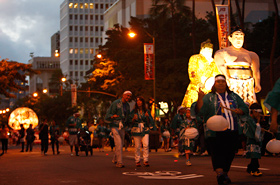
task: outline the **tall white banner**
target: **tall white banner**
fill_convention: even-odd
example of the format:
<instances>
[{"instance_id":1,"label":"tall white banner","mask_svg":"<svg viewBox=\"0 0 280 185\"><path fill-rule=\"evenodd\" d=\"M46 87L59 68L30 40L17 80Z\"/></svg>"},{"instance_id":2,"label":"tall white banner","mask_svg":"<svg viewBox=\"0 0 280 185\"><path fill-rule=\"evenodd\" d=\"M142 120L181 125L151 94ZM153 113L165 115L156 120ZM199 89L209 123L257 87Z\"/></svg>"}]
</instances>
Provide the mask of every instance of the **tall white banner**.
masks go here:
<instances>
[{"instance_id":1,"label":"tall white banner","mask_svg":"<svg viewBox=\"0 0 280 185\"><path fill-rule=\"evenodd\" d=\"M228 47L228 38L227 38L229 34L229 29L230 25L229 24L228 5L216 5L216 9L217 25L218 34L219 42L219 48L222 49L226 47Z\"/></svg>"}]
</instances>

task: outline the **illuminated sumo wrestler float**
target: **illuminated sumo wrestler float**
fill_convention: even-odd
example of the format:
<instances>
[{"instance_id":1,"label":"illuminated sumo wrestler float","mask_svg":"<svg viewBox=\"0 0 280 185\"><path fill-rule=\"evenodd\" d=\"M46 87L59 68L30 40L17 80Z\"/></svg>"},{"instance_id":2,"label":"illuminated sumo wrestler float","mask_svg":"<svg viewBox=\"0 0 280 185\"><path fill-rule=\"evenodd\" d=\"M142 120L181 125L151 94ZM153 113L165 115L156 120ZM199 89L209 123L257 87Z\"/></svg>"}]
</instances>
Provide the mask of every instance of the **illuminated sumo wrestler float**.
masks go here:
<instances>
[{"instance_id":1,"label":"illuminated sumo wrestler float","mask_svg":"<svg viewBox=\"0 0 280 185\"><path fill-rule=\"evenodd\" d=\"M271 140L267 143L266 148L269 152L274 153L280 153L280 140L273 139Z\"/></svg>"},{"instance_id":2,"label":"illuminated sumo wrestler float","mask_svg":"<svg viewBox=\"0 0 280 185\"><path fill-rule=\"evenodd\" d=\"M32 124L34 129L38 124L38 118L36 114L32 109L25 107L21 107L16 109L10 114L10 115L8 123L11 128L15 130L20 130L20 124L23 124L24 128L27 129L28 129L29 125Z\"/></svg>"},{"instance_id":3,"label":"illuminated sumo wrestler float","mask_svg":"<svg viewBox=\"0 0 280 185\"><path fill-rule=\"evenodd\" d=\"M215 115L211 117L207 120L206 125L210 130L215 131L222 131L226 130L229 126L229 123L223 116L219 115Z\"/></svg>"},{"instance_id":4,"label":"illuminated sumo wrestler float","mask_svg":"<svg viewBox=\"0 0 280 185\"><path fill-rule=\"evenodd\" d=\"M186 107L190 107L193 102L197 101L199 88L205 93L211 92L210 91L214 83L214 77L218 74L220 73L212 57L213 51L213 45L210 40L209 38L208 40L202 43L201 44L201 49L199 54L194 55L189 59L188 70L189 77L190 81L190 84L189 84L182 103L182 106Z\"/></svg>"},{"instance_id":5,"label":"illuminated sumo wrestler float","mask_svg":"<svg viewBox=\"0 0 280 185\"><path fill-rule=\"evenodd\" d=\"M190 128L185 129L185 130L184 134L186 138L191 139L193 139L197 137L198 135L199 134L197 129L192 127Z\"/></svg>"},{"instance_id":6,"label":"illuminated sumo wrestler float","mask_svg":"<svg viewBox=\"0 0 280 185\"><path fill-rule=\"evenodd\" d=\"M217 51L214 56L214 59L218 68L221 73L225 75L230 89L231 90L236 93L246 102L250 104L257 102L255 92L257 93L261 90L260 81L259 62L259 58L257 54L242 48L244 41L244 34L241 29L235 29L228 37L228 38L232 45Z\"/></svg>"}]
</instances>

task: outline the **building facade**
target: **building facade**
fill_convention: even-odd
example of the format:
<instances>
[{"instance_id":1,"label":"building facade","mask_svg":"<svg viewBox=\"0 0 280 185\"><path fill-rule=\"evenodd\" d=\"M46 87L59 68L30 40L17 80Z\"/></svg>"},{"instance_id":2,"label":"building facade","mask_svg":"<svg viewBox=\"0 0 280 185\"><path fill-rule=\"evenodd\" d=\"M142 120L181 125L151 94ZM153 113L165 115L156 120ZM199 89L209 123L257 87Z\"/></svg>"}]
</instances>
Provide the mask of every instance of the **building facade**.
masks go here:
<instances>
[{"instance_id":1,"label":"building facade","mask_svg":"<svg viewBox=\"0 0 280 185\"><path fill-rule=\"evenodd\" d=\"M60 70L60 62L59 57L53 57L33 57L27 62L30 64L32 64L32 69L41 72L38 74L30 74L30 80L29 78L30 83L29 90L29 94L33 94L35 92L42 92L43 89L47 89L48 90L48 94L50 95L58 92L58 89L52 89L52 87L50 85L50 80L54 72L55 71Z\"/></svg>"},{"instance_id":2,"label":"building facade","mask_svg":"<svg viewBox=\"0 0 280 185\"><path fill-rule=\"evenodd\" d=\"M104 17L103 12L107 9L116 1L114 0L64 0L60 7L60 66L63 73L67 78L77 82L79 84L85 82L84 75L85 77L87 71L92 67L93 63L94 56L98 53L98 48L102 43L102 33L104 30Z\"/></svg>"}]
</instances>

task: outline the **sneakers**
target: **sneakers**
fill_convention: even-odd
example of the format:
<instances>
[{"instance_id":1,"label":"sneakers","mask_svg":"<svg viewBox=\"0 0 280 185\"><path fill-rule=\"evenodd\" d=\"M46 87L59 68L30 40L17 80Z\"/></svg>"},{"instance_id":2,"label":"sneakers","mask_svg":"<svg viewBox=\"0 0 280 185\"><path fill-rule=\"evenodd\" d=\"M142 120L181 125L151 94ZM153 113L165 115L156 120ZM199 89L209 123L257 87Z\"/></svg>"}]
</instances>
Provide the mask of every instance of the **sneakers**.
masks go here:
<instances>
[{"instance_id":1,"label":"sneakers","mask_svg":"<svg viewBox=\"0 0 280 185\"><path fill-rule=\"evenodd\" d=\"M257 177L262 176L262 173L258 171L254 171L256 172L250 172L250 175L253 176Z\"/></svg>"},{"instance_id":2,"label":"sneakers","mask_svg":"<svg viewBox=\"0 0 280 185\"><path fill-rule=\"evenodd\" d=\"M70 156L74 156L72 152L70 155Z\"/></svg>"},{"instance_id":3,"label":"sneakers","mask_svg":"<svg viewBox=\"0 0 280 185\"><path fill-rule=\"evenodd\" d=\"M136 162L136 167L141 167L141 163L140 162Z\"/></svg>"},{"instance_id":4,"label":"sneakers","mask_svg":"<svg viewBox=\"0 0 280 185\"><path fill-rule=\"evenodd\" d=\"M117 164L117 161L113 160L112 161L113 164Z\"/></svg>"},{"instance_id":5,"label":"sneakers","mask_svg":"<svg viewBox=\"0 0 280 185\"><path fill-rule=\"evenodd\" d=\"M200 155L203 156L207 156L208 154L208 152L206 150L205 152Z\"/></svg>"},{"instance_id":6,"label":"sneakers","mask_svg":"<svg viewBox=\"0 0 280 185\"><path fill-rule=\"evenodd\" d=\"M187 166L191 166L192 165L190 161L187 161L186 164Z\"/></svg>"},{"instance_id":7,"label":"sneakers","mask_svg":"<svg viewBox=\"0 0 280 185\"><path fill-rule=\"evenodd\" d=\"M149 161L147 161L143 163L145 167L149 167L150 166L148 162Z\"/></svg>"},{"instance_id":8,"label":"sneakers","mask_svg":"<svg viewBox=\"0 0 280 185\"><path fill-rule=\"evenodd\" d=\"M124 168L124 165L121 163L117 163L116 166L118 168Z\"/></svg>"}]
</instances>

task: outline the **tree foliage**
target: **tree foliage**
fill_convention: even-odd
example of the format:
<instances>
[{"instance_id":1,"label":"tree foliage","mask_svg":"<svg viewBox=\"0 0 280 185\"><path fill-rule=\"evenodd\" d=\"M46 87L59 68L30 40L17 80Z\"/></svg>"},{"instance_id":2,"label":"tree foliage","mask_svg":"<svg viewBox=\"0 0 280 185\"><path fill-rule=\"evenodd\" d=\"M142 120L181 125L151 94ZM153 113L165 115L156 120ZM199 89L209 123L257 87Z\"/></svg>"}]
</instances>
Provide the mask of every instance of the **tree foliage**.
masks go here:
<instances>
[{"instance_id":1,"label":"tree foliage","mask_svg":"<svg viewBox=\"0 0 280 185\"><path fill-rule=\"evenodd\" d=\"M1 83L0 90L0 94L2 94L6 97L9 98L13 98L16 96L11 92L16 92L19 90L27 90L22 87L19 82L23 82L25 83L27 82L26 77L28 73L36 73L35 71L31 69L31 65L30 64L26 64L10 61L4 59L0 61L0 85Z\"/></svg>"}]
</instances>

